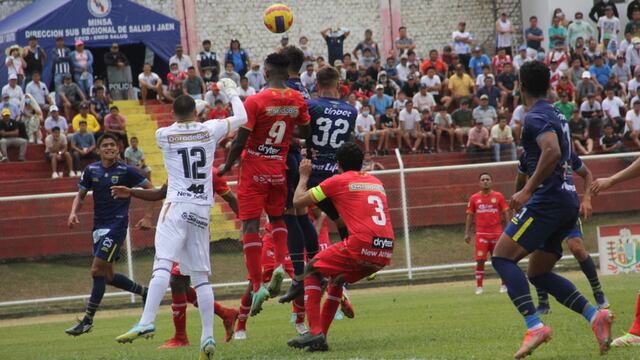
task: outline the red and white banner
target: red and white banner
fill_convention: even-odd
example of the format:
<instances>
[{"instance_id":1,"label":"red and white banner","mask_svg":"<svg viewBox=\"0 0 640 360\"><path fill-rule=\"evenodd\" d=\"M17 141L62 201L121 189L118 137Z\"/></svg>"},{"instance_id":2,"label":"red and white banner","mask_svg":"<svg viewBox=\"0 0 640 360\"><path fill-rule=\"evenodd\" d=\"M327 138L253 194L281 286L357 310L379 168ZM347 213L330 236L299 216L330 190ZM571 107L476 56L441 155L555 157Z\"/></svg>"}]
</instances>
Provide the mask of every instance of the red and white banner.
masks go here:
<instances>
[{"instance_id":1,"label":"red and white banner","mask_svg":"<svg viewBox=\"0 0 640 360\"><path fill-rule=\"evenodd\" d=\"M632 224L628 225L620 225L602 226L598 227L598 246L600 257L600 269L602 274L608 275L626 273L640 273L640 224Z\"/></svg>"}]
</instances>

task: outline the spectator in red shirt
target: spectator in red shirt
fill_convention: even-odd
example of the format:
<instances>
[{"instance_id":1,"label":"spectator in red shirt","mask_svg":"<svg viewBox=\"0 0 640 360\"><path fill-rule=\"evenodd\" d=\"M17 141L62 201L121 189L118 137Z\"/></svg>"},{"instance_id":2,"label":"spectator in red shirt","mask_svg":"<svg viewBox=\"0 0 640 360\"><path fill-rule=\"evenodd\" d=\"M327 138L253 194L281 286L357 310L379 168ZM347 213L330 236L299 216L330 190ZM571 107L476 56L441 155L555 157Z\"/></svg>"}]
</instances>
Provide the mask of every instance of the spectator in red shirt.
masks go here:
<instances>
[{"instance_id":1,"label":"spectator in red shirt","mask_svg":"<svg viewBox=\"0 0 640 360\"><path fill-rule=\"evenodd\" d=\"M208 119L224 119L228 117L229 115L228 111L225 107L223 101L219 99L216 99L214 103L215 107L211 110L209 114Z\"/></svg>"},{"instance_id":2,"label":"spectator in red shirt","mask_svg":"<svg viewBox=\"0 0 640 360\"><path fill-rule=\"evenodd\" d=\"M165 97L168 101L173 102L175 98L183 94L183 82L187 77L187 73L183 71L179 71L179 65L175 62L170 64L170 71L167 76L168 85L167 90L165 93Z\"/></svg>"},{"instance_id":3,"label":"spectator in red shirt","mask_svg":"<svg viewBox=\"0 0 640 360\"><path fill-rule=\"evenodd\" d=\"M499 50L498 48L498 53L493 57L492 62L492 66L493 72L497 75L498 75L504 71L504 67L506 63L512 63L512 60L510 56L506 54L506 49L504 48L500 48Z\"/></svg>"},{"instance_id":4,"label":"spectator in red shirt","mask_svg":"<svg viewBox=\"0 0 640 360\"><path fill-rule=\"evenodd\" d=\"M420 66L420 70L422 75L426 75L429 68L431 67L435 68L436 72L440 77L444 79L448 79L448 65L444 62L442 58L440 58L436 49L432 49L429 53L429 58L424 60Z\"/></svg>"},{"instance_id":5,"label":"spectator in red shirt","mask_svg":"<svg viewBox=\"0 0 640 360\"><path fill-rule=\"evenodd\" d=\"M558 94L565 92L564 93L568 94L569 98L569 101L574 101L574 88L571 83L565 75L562 75L558 81L558 83L555 88L555 92Z\"/></svg>"}]
</instances>

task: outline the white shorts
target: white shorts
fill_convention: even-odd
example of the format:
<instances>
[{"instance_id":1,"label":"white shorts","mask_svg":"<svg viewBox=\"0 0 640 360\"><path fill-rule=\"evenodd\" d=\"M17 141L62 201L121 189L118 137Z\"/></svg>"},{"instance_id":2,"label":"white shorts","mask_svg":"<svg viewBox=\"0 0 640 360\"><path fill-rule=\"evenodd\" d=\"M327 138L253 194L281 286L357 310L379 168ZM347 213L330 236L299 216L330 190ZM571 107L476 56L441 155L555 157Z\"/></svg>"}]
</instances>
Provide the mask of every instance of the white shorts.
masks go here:
<instances>
[{"instance_id":1,"label":"white shorts","mask_svg":"<svg viewBox=\"0 0 640 360\"><path fill-rule=\"evenodd\" d=\"M210 258L209 226L210 220L210 207L206 206L180 202L165 202L159 216L156 230L155 239L156 258L180 263L181 272L186 275L191 275L194 271L211 273Z\"/></svg>"}]
</instances>

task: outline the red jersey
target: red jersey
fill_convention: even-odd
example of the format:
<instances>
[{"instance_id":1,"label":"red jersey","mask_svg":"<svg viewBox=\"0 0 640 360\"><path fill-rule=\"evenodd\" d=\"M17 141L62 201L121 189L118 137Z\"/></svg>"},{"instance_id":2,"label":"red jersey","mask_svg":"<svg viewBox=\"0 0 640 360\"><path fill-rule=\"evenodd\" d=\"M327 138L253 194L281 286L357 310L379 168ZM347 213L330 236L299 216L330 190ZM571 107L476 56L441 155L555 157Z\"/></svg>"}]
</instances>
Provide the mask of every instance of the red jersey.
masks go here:
<instances>
[{"instance_id":1,"label":"red jersey","mask_svg":"<svg viewBox=\"0 0 640 360\"><path fill-rule=\"evenodd\" d=\"M392 249L393 245L394 234L389 215L385 191L381 181L375 177L367 174L354 171L349 171L341 174L332 176L310 190L311 194L316 202L321 201L326 198L330 198L344 222L349 231L349 240L354 239L366 243L373 248Z\"/></svg>"},{"instance_id":2,"label":"red jersey","mask_svg":"<svg viewBox=\"0 0 640 360\"><path fill-rule=\"evenodd\" d=\"M499 74L503 72L505 64L508 63L512 63L511 58L509 55L505 55L505 57L501 58L497 55L495 55L492 60L492 64L493 66L496 70L497 74Z\"/></svg>"},{"instance_id":3,"label":"red jersey","mask_svg":"<svg viewBox=\"0 0 640 360\"><path fill-rule=\"evenodd\" d=\"M178 85L176 84L176 80L183 80L187 78L187 73L185 72L179 72L176 74L171 73L173 72L169 72L167 75L168 87L169 91L178 89ZM182 86L181 84L180 87Z\"/></svg>"},{"instance_id":4,"label":"red jersey","mask_svg":"<svg viewBox=\"0 0 640 360\"><path fill-rule=\"evenodd\" d=\"M467 209L467 214L475 214L475 222L476 234L494 234L502 232L501 217L501 213L508 208L508 206L502 194L496 191L491 191L488 195L484 195L481 191L471 195Z\"/></svg>"},{"instance_id":5,"label":"red jersey","mask_svg":"<svg viewBox=\"0 0 640 360\"><path fill-rule=\"evenodd\" d=\"M248 97L244 103L248 119L247 124L243 127L251 131L242 156L242 160L272 160L286 162L286 156L295 125L307 125L310 120L307 105L303 97L298 91L291 89L279 89L267 88L259 93Z\"/></svg>"},{"instance_id":6,"label":"red jersey","mask_svg":"<svg viewBox=\"0 0 640 360\"><path fill-rule=\"evenodd\" d=\"M212 173L212 182L213 188L215 193L222 197L223 196L230 192L231 190L227 182L224 178L220 177L217 176L217 168L213 166Z\"/></svg>"},{"instance_id":7,"label":"red jersey","mask_svg":"<svg viewBox=\"0 0 640 360\"><path fill-rule=\"evenodd\" d=\"M442 73L442 74L446 73L448 69L448 65L440 58L439 57L436 61L432 61L429 57L420 65L420 72L424 75L426 75L429 67L434 67L436 73Z\"/></svg>"},{"instance_id":8,"label":"red jersey","mask_svg":"<svg viewBox=\"0 0 640 360\"><path fill-rule=\"evenodd\" d=\"M224 109L219 110L216 108L215 108L211 110L208 115L208 119L223 119L227 118L229 113L228 110L223 108Z\"/></svg>"}]
</instances>

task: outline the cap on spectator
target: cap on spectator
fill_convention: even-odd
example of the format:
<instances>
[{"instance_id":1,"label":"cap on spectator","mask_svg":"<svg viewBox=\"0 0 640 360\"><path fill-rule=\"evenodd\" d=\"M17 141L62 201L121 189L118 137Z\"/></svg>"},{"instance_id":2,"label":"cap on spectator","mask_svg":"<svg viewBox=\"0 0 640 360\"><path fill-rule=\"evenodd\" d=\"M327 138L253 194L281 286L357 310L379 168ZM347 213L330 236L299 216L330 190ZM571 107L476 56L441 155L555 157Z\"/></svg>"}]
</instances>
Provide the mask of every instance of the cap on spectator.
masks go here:
<instances>
[{"instance_id":1,"label":"cap on spectator","mask_svg":"<svg viewBox=\"0 0 640 360\"><path fill-rule=\"evenodd\" d=\"M479 52L481 51L481 47L477 46L473 48L473 52Z\"/></svg>"},{"instance_id":2,"label":"cap on spectator","mask_svg":"<svg viewBox=\"0 0 640 360\"><path fill-rule=\"evenodd\" d=\"M341 60L335 60L334 62L334 66L342 66L343 64Z\"/></svg>"},{"instance_id":3,"label":"cap on spectator","mask_svg":"<svg viewBox=\"0 0 640 360\"><path fill-rule=\"evenodd\" d=\"M425 108L421 111L423 114L426 113L430 113L430 109L431 108L427 107Z\"/></svg>"},{"instance_id":4,"label":"cap on spectator","mask_svg":"<svg viewBox=\"0 0 640 360\"><path fill-rule=\"evenodd\" d=\"M252 66L253 69L259 69L260 65L259 63L253 63Z\"/></svg>"},{"instance_id":5,"label":"cap on spectator","mask_svg":"<svg viewBox=\"0 0 640 360\"><path fill-rule=\"evenodd\" d=\"M282 36L282 40L288 40L289 38L287 34L285 34Z\"/></svg>"},{"instance_id":6,"label":"cap on spectator","mask_svg":"<svg viewBox=\"0 0 640 360\"><path fill-rule=\"evenodd\" d=\"M59 111L58 107L56 105L52 105L49 109L49 112L54 112L55 110L55 112Z\"/></svg>"},{"instance_id":7,"label":"cap on spectator","mask_svg":"<svg viewBox=\"0 0 640 360\"><path fill-rule=\"evenodd\" d=\"M400 60L405 59L405 60L409 58L408 57L406 53L404 53L400 56Z\"/></svg>"},{"instance_id":8,"label":"cap on spectator","mask_svg":"<svg viewBox=\"0 0 640 360\"><path fill-rule=\"evenodd\" d=\"M407 76L407 80L414 80L415 78L416 77L412 74L411 74Z\"/></svg>"},{"instance_id":9,"label":"cap on spectator","mask_svg":"<svg viewBox=\"0 0 640 360\"><path fill-rule=\"evenodd\" d=\"M489 100L489 99L488 95L484 94L480 96L480 100Z\"/></svg>"},{"instance_id":10,"label":"cap on spectator","mask_svg":"<svg viewBox=\"0 0 640 360\"><path fill-rule=\"evenodd\" d=\"M612 71L609 75L609 78L615 78L616 76L617 75L613 72Z\"/></svg>"},{"instance_id":11,"label":"cap on spectator","mask_svg":"<svg viewBox=\"0 0 640 360\"><path fill-rule=\"evenodd\" d=\"M378 84L375 89L377 90L382 89L384 89L384 86L382 84Z\"/></svg>"},{"instance_id":12,"label":"cap on spectator","mask_svg":"<svg viewBox=\"0 0 640 360\"><path fill-rule=\"evenodd\" d=\"M623 60L625 59L625 55L619 54L615 57L618 59L623 59Z\"/></svg>"},{"instance_id":13,"label":"cap on spectator","mask_svg":"<svg viewBox=\"0 0 640 360\"><path fill-rule=\"evenodd\" d=\"M3 108L2 111L2 116L10 116L11 114L10 110L7 108Z\"/></svg>"},{"instance_id":14,"label":"cap on spectator","mask_svg":"<svg viewBox=\"0 0 640 360\"><path fill-rule=\"evenodd\" d=\"M517 49L520 51L525 51L527 50L527 46L526 45L522 45Z\"/></svg>"},{"instance_id":15,"label":"cap on spectator","mask_svg":"<svg viewBox=\"0 0 640 360\"><path fill-rule=\"evenodd\" d=\"M595 93L590 92L590 93L587 94L588 99L589 98L591 98L595 97Z\"/></svg>"},{"instance_id":16,"label":"cap on spectator","mask_svg":"<svg viewBox=\"0 0 640 360\"><path fill-rule=\"evenodd\" d=\"M89 107L87 103L82 103L79 108L82 109L88 109Z\"/></svg>"},{"instance_id":17,"label":"cap on spectator","mask_svg":"<svg viewBox=\"0 0 640 360\"><path fill-rule=\"evenodd\" d=\"M112 43L111 48L117 48L120 46L116 43Z\"/></svg>"},{"instance_id":18,"label":"cap on spectator","mask_svg":"<svg viewBox=\"0 0 640 360\"><path fill-rule=\"evenodd\" d=\"M11 74L8 76L8 80L16 80L18 79L16 74Z\"/></svg>"},{"instance_id":19,"label":"cap on spectator","mask_svg":"<svg viewBox=\"0 0 640 360\"><path fill-rule=\"evenodd\" d=\"M76 40L75 42L75 46L82 46L84 45L84 41L82 40Z\"/></svg>"},{"instance_id":20,"label":"cap on spectator","mask_svg":"<svg viewBox=\"0 0 640 360\"><path fill-rule=\"evenodd\" d=\"M582 74L581 78L584 79L592 78L591 77L591 75L589 71L584 71Z\"/></svg>"},{"instance_id":21,"label":"cap on spectator","mask_svg":"<svg viewBox=\"0 0 640 360\"><path fill-rule=\"evenodd\" d=\"M387 76L387 72L385 71L380 71L378 74L378 78L381 76Z\"/></svg>"}]
</instances>

